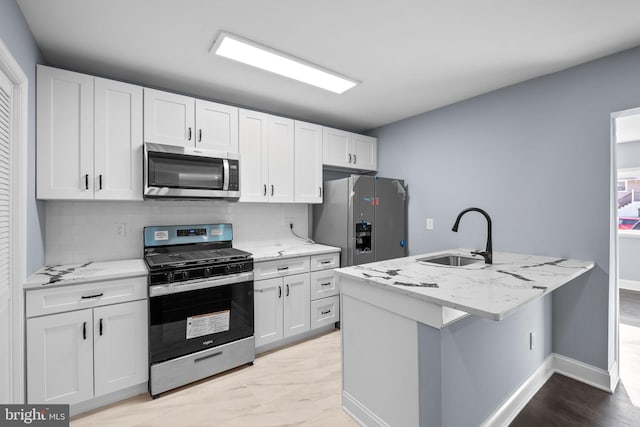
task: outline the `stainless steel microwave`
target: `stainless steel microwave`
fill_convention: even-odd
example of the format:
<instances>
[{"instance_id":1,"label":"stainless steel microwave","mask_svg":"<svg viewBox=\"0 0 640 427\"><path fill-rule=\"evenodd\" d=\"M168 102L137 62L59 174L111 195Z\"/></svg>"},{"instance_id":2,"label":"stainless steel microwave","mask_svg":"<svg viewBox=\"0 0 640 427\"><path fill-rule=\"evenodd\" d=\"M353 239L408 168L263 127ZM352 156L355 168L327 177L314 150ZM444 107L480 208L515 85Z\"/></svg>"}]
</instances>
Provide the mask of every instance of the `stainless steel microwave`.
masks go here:
<instances>
[{"instance_id":1,"label":"stainless steel microwave","mask_svg":"<svg viewBox=\"0 0 640 427\"><path fill-rule=\"evenodd\" d=\"M144 143L144 198L239 198L239 158L237 154L190 147L176 146L152 143Z\"/></svg>"}]
</instances>

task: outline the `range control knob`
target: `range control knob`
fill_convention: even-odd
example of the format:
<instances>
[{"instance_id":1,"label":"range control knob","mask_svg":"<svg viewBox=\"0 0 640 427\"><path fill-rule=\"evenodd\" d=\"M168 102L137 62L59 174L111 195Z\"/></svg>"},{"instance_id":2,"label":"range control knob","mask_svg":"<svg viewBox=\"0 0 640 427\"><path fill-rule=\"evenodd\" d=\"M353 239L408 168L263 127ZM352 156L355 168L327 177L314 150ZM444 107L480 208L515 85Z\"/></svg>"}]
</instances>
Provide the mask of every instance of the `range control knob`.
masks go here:
<instances>
[{"instance_id":1,"label":"range control knob","mask_svg":"<svg viewBox=\"0 0 640 427\"><path fill-rule=\"evenodd\" d=\"M175 277L174 273L172 272L168 272L166 275L166 281L170 283L174 281Z\"/></svg>"},{"instance_id":2,"label":"range control knob","mask_svg":"<svg viewBox=\"0 0 640 427\"><path fill-rule=\"evenodd\" d=\"M226 265L224 269L225 269L225 273L229 273L232 272L232 266L230 265Z\"/></svg>"},{"instance_id":3,"label":"range control knob","mask_svg":"<svg viewBox=\"0 0 640 427\"><path fill-rule=\"evenodd\" d=\"M181 275L183 281L184 280L188 280L189 276L189 272L187 271L183 271Z\"/></svg>"},{"instance_id":4,"label":"range control knob","mask_svg":"<svg viewBox=\"0 0 640 427\"><path fill-rule=\"evenodd\" d=\"M212 274L212 268L210 267L206 267L204 270L204 276L207 277L211 276Z\"/></svg>"}]
</instances>

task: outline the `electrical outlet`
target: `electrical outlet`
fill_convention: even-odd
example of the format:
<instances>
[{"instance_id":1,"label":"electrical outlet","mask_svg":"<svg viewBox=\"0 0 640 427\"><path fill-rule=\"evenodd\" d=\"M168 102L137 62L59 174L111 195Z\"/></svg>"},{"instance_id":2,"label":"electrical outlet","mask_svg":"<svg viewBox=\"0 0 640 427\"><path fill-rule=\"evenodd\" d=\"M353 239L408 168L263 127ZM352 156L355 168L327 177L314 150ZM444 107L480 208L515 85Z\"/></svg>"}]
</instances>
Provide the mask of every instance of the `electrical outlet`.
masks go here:
<instances>
[{"instance_id":1,"label":"electrical outlet","mask_svg":"<svg viewBox=\"0 0 640 427\"><path fill-rule=\"evenodd\" d=\"M434 227L433 218L426 218L426 230L433 230Z\"/></svg>"},{"instance_id":2,"label":"electrical outlet","mask_svg":"<svg viewBox=\"0 0 640 427\"><path fill-rule=\"evenodd\" d=\"M295 225L295 223L294 218L290 217L286 218L285 219L285 223L289 228L291 225L291 224Z\"/></svg>"},{"instance_id":3,"label":"electrical outlet","mask_svg":"<svg viewBox=\"0 0 640 427\"><path fill-rule=\"evenodd\" d=\"M529 340L530 350L533 350L535 347L535 332L530 332Z\"/></svg>"},{"instance_id":4,"label":"electrical outlet","mask_svg":"<svg viewBox=\"0 0 640 427\"><path fill-rule=\"evenodd\" d=\"M114 226L114 232L116 237L121 239L125 239L126 238L126 234L127 224L125 223L115 223Z\"/></svg>"}]
</instances>

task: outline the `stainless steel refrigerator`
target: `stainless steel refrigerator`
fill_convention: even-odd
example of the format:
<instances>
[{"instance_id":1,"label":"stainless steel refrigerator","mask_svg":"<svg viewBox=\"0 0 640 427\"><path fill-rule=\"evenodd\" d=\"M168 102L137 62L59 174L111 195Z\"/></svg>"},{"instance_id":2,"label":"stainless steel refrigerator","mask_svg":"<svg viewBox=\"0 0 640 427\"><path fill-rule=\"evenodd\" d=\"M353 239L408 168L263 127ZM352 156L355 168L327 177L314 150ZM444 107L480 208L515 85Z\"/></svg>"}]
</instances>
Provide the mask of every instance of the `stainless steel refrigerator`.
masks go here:
<instances>
[{"instance_id":1,"label":"stainless steel refrigerator","mask_svg":"<svg viewBox=\"0 0 640 427\"><path fill-rule=\"evenodd\" d=\"M323 204L313 206L313 238L316 242L341 248L341 263L342 267L406 256L406 205L407 195L403 180L360 175L352 175L347 178L324 182L324 191Z\"/></svg>"}]
</instances>

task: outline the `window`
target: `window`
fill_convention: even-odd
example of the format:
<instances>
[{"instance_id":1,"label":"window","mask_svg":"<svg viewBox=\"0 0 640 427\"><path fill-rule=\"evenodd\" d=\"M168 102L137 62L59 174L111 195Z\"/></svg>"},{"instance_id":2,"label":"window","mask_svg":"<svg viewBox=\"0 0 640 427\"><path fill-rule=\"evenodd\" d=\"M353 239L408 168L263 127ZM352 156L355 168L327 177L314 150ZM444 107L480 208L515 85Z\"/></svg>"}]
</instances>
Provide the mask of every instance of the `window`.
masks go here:
<instances>
[{"instance_id":1,"label":"window","mask_svg":"<svg viewBox=\"0 0 640 427\"><path fill-rule=\"evenodd\" d=\"M640 169L618 169L617 189L618 211L618 230L635 230L640 231Z\"/></svg>"}]
</instances>

